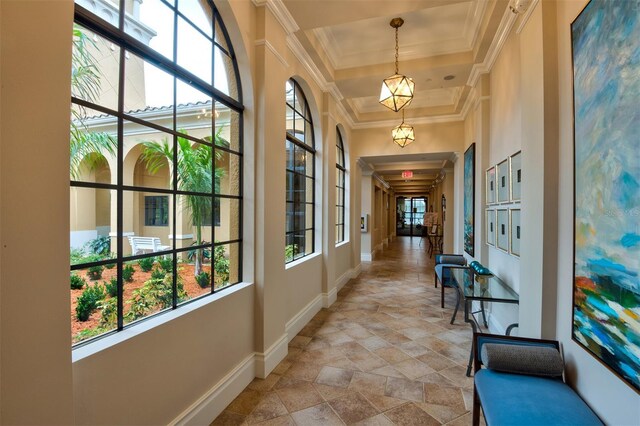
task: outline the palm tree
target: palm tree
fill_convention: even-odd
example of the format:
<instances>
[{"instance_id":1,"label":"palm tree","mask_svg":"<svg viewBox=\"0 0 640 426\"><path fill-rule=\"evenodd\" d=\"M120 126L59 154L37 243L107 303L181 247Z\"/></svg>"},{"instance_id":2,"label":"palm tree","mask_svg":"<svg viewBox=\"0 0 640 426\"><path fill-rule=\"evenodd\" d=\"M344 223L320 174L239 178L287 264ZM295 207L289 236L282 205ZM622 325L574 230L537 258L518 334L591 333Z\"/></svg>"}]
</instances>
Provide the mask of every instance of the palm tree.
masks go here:
<instances>
[{"instance_id":1,"label":"palm tree","mask_svg":"<svg viewBox=\"0 0 640 426\"><path fill-rule=\"evenodd\" d=\"M70 177L75 180L80 178L82 165L86 164L91 169L95 168L100 162L104 161L100 154L108 154L115 156L117 148L117 142L112 136L102 132L90 132L85 122L87 112L84 108L74 104L72 110L72 118L70 126ZM97 48L96 43L75 24L73 31L73 39L71 85L72 96L89 101L94 102L98 100L100 92L100 72L97 66L96 61L91 52L91 48Z\"/></svg>"},{"instance_id":2,"label":"palm tree","mask_svg":"<svg viewBox=\"0 0 640 426\"><path fill-rule=\"evenodd\" d=\"M212 176L212 148L206 145L194 143L183 137L177 137L177 172L178 190L182 191L206 194L212 194L212 181L217 194L220 190L220 181L224 174L224 170L215 167L215 176ZM186 195L184 198L186 206L190 214L192 224L196 229L196 245L203 245L202 228L207 217L213 218L213 207L211 197L207 196ZM172 165L174 156L173 147L165 138L162 142L150 141L144 143L145 148L142 155L142 159L145 163L150 173L154 174L168 163ZM199 275L202 271L202 265L203 249L196 249L194 274ZM219 128L214 137L216 145L224 145L228 144L220 135L222 128ZM216 150L216 160L221 159L221 153ZM173 170L169 174L172 181Z\"/></svg>"}]
</instances>

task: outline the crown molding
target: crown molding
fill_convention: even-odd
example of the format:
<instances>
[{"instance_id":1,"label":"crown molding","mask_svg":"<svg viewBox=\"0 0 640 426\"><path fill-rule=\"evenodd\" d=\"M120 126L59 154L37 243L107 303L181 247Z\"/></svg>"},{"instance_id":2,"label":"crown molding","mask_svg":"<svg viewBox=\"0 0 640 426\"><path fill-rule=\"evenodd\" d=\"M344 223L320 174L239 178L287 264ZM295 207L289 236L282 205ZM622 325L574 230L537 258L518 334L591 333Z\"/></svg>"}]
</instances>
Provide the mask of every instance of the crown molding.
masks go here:
<instances>
[{"instance_id":1,"label":"crown molding","mask_svg":"<svg viewBox=\"0 0 640 426\"><path fill-rule=\"evenodd\" d=\"M264 45L269 51L271 51L274 55L285 68L288 68L289 66L288 62L286 60L269 41L265 39L260 39L255 41L255 46L260 46Z\"/></svg>"},{"instance_id":2,"label":"crown molding","mask_svg":"<svg viewBox=\"0 0 640 426\"><path fill-rule=\"evenodd\" d=\"M516 30L516 34L520 34L526 24L533 13L534 10L539 2L539 0L533 0L528 6L528 7L523 16Z\"/></svg>"},{"instance_id":3,"label":"crown molding","mask_svg":"<svg viewBox=\"0 0 640 426\"><path fill-rule=\"evenodd\" d=\"M414 125L428 124L452 122L459 121L463 121L465 117L460 113L454 114L438 116L411 118L406 118L405 120L407 124ZM394 120L390 120L362 123L354 123L353 128L357 130L362 129L389 127L394 127L398 125L398 119Z\"/></svg>"},{"instance_id":4,"label":"crown molding","mask_svg":"<svg viewBox=\"0 0 640 426\"><path fill-rule=\"evenodd\" d=\"M276 18L283 28L288 34L294 33L300 29L292 15L288 11L282 0L252 0L253 4L257 7L266 6Z\"/></svg>"}]
</instances>

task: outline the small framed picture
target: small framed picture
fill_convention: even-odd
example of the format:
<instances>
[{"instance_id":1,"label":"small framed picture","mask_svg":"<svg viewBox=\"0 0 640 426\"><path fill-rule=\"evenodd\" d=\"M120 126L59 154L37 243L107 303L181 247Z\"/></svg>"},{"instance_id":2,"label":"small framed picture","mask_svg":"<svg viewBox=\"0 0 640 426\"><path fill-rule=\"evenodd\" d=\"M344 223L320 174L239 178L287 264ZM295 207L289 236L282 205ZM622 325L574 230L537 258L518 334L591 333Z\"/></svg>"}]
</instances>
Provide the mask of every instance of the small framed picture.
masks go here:
<instances>
[{"instance_id":1,"label":"small framed picture","mask_svg":"<svg viewBox=\"0 0 640 426\"><path fill-rule=\"evenodd\" d=\"M494 204L496 201L496 168L491 166L486 172L486 204Z\"/></svg>"},{"instance_id":2,"label":"small framed picture","mask_svg":"<svg viewBox=\"0 0 640 426\"><path fill-rule=\"evenodd\" d=\"M496 210L491 210L487 209L486 212L486 244L488 245L495 246L496 240Z\"/></svg>"},{"instance_id":3,"label":"small framed picture","mask_svg":"<svg viewBox=\"0 0 640 426\"><path fill-rule=\"evenodd\" d=\"M510 194L509 187L509 164L508 160L505 160L496 166L497 170L496 176L497 186L497 201L501 203L509 201Z\"/></svg>"},{"instance_id":4,"label":"small framed picture","mask_svg":"<svg viewBox=\"0 0 640 426\"><path fill-rule=\"evenodd\" d=\"M510 253L515 256L520 256L521 225L520 214L521 213L520 209L510 209L510 234L509 238L510 244Z\"/></svg>"},{"instance_id":5,"label":"small framed picture","mask_svg":"<svg viewBox=\"0 0 640 426\"><path fill-rule=\"evenodd\" d=\"M510 201L521 201L521 181L522 179L521 152L518 152L510 157Z\"/></svg>"},{"instance_id":6,"label":"small framed picture","mask_svg":"<svg viewBox=\"0 0 640 426\"><path fill-rule=\"evenodd\" d=\"M361 223L360 228L361 226L361 232L366 233L368 232L368 223L369 219L368 214L363 214L365 215L361 216Z\"/></svg>"},{"instance_id":7,"label":"small framed picture","mask_svg":"<svg viewBox=\"0 0 640 426\"><path fill-rule=\"evenodd\" d=\"M509 219L508 209L498 209L497 212L496 226L497 242L497 248L505 252L508 252L509 246L509 235L508 230L509 222L508 217Z\"/></svg>"}]
</instances>

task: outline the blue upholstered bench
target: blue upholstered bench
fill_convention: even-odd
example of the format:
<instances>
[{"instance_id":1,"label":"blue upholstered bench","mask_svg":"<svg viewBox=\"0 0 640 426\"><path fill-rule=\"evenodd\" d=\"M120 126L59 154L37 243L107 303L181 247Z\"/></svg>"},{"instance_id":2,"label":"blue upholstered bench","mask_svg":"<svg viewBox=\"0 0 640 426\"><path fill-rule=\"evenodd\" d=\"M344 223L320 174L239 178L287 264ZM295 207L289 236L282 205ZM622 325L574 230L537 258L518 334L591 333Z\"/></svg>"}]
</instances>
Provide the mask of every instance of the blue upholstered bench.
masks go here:
<instances>
[{"instance_id":1,"label":"blue upholstered bench","mask_svg":"<svg viewBox=\"0 0 640 426\"><path fill-rule=\"evenodd\" d=\"M481 406L487 425L599 425L603 424L588 406L563 380L563 365L557 341L545 340L477 333L474 337L474 384L473 425L478 425Z\"/></svg>"},{"instance_id":2,"label":"blue upholstered bench","mask_svg":"<svg viewBox=\"0 0 640 426\"><path fill-rule=\"evenodd\" d=\"M438 280L441 284L441 308L444 308L444 291L446 287L453 288L456 292L456 303L454 312L450 323L453 324L460 304L461 295L458 287L451 276L450 268L466 268L466 260L463 255L451 254L441 254L435 256L434 279L436 289L438 285Z\"/></svg>"}]
</instances>

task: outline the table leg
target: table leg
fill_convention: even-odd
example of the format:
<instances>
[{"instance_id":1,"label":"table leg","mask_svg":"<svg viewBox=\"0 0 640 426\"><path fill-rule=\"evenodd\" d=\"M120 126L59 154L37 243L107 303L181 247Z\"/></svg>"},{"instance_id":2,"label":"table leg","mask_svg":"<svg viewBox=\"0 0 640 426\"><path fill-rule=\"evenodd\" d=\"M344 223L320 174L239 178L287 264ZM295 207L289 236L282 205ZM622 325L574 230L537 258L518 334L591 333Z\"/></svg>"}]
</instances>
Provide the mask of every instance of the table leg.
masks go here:
<instances>
[{"instance_id":1,"label":"table leg","mask_svg":"<svg viewBox=\"0 0 640 426\"><path fill-rule=\"evenodd\" d=\"M475 335L477 331L476 323L474 318L470 319L469 316L472 301L468 300L465 300L465 322L470 323L472 327L473 335ZM469 362L467 367L466 376L470 378L470 374L472 367L473 362L474 344L474 339L472 339L471 349L470 351Z\"/></svg>"}]
</instances>

